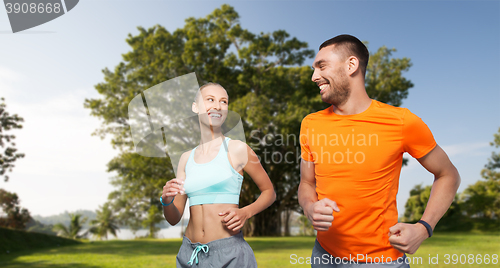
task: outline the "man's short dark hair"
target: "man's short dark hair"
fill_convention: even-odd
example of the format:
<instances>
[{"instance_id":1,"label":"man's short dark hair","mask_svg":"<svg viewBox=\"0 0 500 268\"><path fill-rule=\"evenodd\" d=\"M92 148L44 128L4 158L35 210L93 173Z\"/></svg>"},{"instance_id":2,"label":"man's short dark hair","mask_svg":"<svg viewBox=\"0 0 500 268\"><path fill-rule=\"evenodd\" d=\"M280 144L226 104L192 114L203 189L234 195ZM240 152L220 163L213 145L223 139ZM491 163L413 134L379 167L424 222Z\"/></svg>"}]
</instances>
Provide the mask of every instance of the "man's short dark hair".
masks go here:
<instances>
[{"instance_id":1,"label":"man's short dark hair","mask_svg":"<svg viewBox=\"0 0 500 268\"><path fill-rule=\"evenodd\" d=\"M341 56L345 59L350 56L354 56L359 59L361 70L364 77L365 75L368 62L369 58L369 53L367 47L357 38L351 35L343 34L344 35L339 35L326 41L320 45L319 50L325 47L329 46L334 45L334 49L338 51Z\"/></svg>"}]
</instances>

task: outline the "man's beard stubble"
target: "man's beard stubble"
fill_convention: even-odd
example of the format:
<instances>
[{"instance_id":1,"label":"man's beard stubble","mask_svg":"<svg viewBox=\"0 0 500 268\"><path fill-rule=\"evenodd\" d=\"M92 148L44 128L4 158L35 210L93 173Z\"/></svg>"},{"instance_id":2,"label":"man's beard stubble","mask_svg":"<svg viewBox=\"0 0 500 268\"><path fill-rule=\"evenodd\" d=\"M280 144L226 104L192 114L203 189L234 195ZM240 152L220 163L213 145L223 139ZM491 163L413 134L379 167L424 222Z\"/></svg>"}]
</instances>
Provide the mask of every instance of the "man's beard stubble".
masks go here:
<instances>
[{"instance_id":1,"label":"man's beard stubble","mask_svg":"<svg viewBox=\"0 0 500 268\"><path fill-rule=\"evenodd\" d=\"M329 89L331 90L322 96L322 101L326 103L331 104L337 107L345 103L348 99L351 91L349 85L346 74L340 68L337 72L337 79L334 81L329 81Z\"/></svg>"}]
</instances>

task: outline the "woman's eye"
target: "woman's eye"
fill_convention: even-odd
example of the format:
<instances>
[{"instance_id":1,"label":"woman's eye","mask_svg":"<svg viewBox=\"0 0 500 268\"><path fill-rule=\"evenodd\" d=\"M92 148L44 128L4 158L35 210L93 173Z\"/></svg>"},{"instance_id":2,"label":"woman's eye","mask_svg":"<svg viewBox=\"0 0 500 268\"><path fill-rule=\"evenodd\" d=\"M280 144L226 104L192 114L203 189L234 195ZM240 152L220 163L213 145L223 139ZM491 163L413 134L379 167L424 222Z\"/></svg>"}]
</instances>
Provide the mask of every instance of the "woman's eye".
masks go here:
<instances>
[{"instance_id":1,"label":"woman's eye","mask_svg":"<svg viewBox=\"0 0 500 268\"><path fill-rule=\"evenodd\" d=\"M213 101L213 99L211 98L206 99L209 101Z\"/></svg>"},{"instance_id":2,"label":"woman's eye","mask_svg":"<svg viewBox=\"0 0 500 268\"><path fill-rule=\"evenodd\" d=\"M221 103L227 104L227 101L224 100L220 102L223 102Z\"/></svg>"}]
</instances>

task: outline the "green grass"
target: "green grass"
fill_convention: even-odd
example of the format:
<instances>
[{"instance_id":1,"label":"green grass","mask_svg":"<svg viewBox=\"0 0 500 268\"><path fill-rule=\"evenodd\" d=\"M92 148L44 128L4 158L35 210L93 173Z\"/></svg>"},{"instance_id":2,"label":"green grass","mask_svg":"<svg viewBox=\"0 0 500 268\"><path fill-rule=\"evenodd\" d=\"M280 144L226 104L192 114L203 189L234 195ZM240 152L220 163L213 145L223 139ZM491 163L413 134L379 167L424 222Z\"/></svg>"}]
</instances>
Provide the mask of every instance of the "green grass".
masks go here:
<instances>
[{"instance_id":1,"label":"green grass","mask_svg":"<svg viewBox=\"0 0 500 268\"><path fill-rule=\"evenodd\" d=\"M97 267L175 267L175 258L181 243L181 239L165 239L161 240L147 239L140 240L87 242L77 245L48 249L18 251L7 255L0 255L0 267L74 267L78 268ZM453 254L483 254L500 254L500 233L437 233L433 238L426 240L415 255L409 255L410 259L418 260L415 257L421 257L423 264L410 265L414 267L498 267L498 264L477 264L473 265L465 264L445 264L445 254L450 254L450 262ZM277 237L267 238L247 238L248 242L253 249L255 253L259 267L310 267L310 265L290 264L290 255L295 254L299 257L309 257L314 243L314 237ZM429 253L432 258L438 256L439 264L429 264Z\"/></svg>"},{"instance_id":2,"label":"green grass","mask_svg":"<svg viewBox=\"0 0 500 268\"><path fill-rule=\"evenodd\" d=\"M79 241L38 233L27 232L18 230L8 229L0 227L0 254L7 254L7 252L14 252L24 250L34 250L42 248L48 248L79 244L82 243Z\"/></svg>"}]
</instances>

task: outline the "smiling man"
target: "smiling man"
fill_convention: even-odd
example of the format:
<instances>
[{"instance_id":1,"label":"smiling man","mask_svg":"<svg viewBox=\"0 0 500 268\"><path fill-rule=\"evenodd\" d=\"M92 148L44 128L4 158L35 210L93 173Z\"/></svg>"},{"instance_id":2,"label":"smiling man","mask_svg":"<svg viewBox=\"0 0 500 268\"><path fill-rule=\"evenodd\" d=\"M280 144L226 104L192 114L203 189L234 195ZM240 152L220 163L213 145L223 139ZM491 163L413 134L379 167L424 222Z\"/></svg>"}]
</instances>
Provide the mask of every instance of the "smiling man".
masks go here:
<instances>
[{"instance_id":1,"label":"smiling man","mask_svg":"<svg viewBox=\"0 0 500 268\"><path fill-rule=\"evenodd\" d=\"M322 43L314 61L312 81L318 85L322 100L332 105L328 108L306 116L302 121L300 138L301 148L301 180L299 188L299 202L317 232L317 238L311 257L312 267L379 267L410 267L405 262L405 253L413 254L424 240L432 235L432 230L449 207L460 184L460 178L458 172L445 153L436 143L430 130L422 120L407 109L395 107L370 99L365 90L365 75L369 57L369 53L365 45L355 37L348 35L340 35ZM408 153L435 176L429 201L421 220L415 224L398 223L396 198L404 151Z\"/></svg>"}]
</instances>

